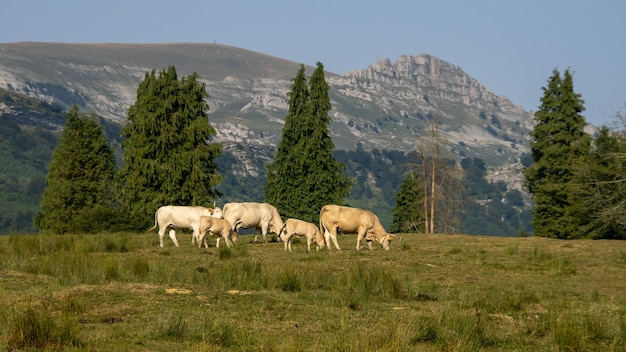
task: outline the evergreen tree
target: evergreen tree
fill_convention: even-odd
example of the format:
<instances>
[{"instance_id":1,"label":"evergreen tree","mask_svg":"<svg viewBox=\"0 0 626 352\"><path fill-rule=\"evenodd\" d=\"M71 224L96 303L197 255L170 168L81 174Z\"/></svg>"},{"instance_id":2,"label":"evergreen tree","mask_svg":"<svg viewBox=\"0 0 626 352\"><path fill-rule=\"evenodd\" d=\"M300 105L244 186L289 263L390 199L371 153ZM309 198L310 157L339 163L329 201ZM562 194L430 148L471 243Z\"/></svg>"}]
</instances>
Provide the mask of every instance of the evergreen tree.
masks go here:
<instances>
[{"instance_id":1,"label":"evergreen tree","mask_svg":"<svg viewBox=\"0 0 626 352\"><path fill-rule=\"evenodd\" d=\"M590 221L580 192L581 180L576 171L584 168L590 149L590 137L583 131L586 123L581 113L585 110L580 94L574 93L573 80L568 69L562 77L556 68L548 81L548 86L542 88L544 92L539 110L535 114L536 125L531 133L533 139L531 143L532 163L524 172L526 183L533 199L533 224L535 236L568 239L581 238Z\"/></svg>"},{"instance_id":2,"label":"evergreen tree","mask_svg":"<svg viewBox=\"0 0 626 352\"><path fill-rule=\"evenodd\" d=\"M114 194L112 190L114 174L114 154L107 142L103 127L98 124L95 114L88 116L80 116L78 108L75 104L67 114L67 118L59 144L53 153L46 179L47 185L41 200L42 211L37 215L35 221L37 226L44 232L58 233L81 232L91 232L104 229L97 225L107 221L104 219L98 219L97 215L105 213L114 206Z\"/></svg>"},{"instance_id":3,"label":"evergreen tree","mask_svg":"<svg viewBox=\"0 0 626 352\"><path fill-rule=\"evenodd\" d=\"M334 144L329 134L331 102L328 94L329 88L325 80L323 65L319 62L309 81L308 98L304 83L304 71L302 65L294 81L290 94L289 125L286 120L283 136L273 163L267 167L269 172L266 188L266 202L275 205L282 215L315 223L318 221L320 208L327 204L343 204L345 197L350 193L351 181L344 175L345 165L333 157Z\"/></svg>"},{"instance_id":4,"label":"evergreen tree","mask_svg":"<svg viewBox=\"0 0 626 352\"><path fill-rule=\"evenodd\" d=\"M391 233L408 232L424 232L424 212L423 208L424 204L423 200L424 196L423 184L416 172L408 172L404 181L401 185L396 195L396 205L392 210L393 223L390 229Z\"/></svg>"},{"instance_id":5,"label":"evergreen tree","mask_svg":"<svg viewBox=\"0 0 626 352\"><path fill-rule=\"evenodd\" d=\"M584 174L583 191L585 195L585 207L591 216L590 233L587 237L609 239L626 239L626 219L624 215L626 211L626 190L624 186L626 179L626 138L622 132L614 132L605 126L600 129L595 141L594 148L591 153L588 167L582 169Z\"/></svg>"},{"instance_id":6,"label":"evergreen tree","mask_svg":"<svg viewBox=\"0 0 626 352\"><path fill-rule=\"evenodd\" d=\"M119 195L123 204L134 218L137 228L144 228L153 222L154 211L162 205L207 205L212 203L219 193L215 188L221 179L215 159L221 154L221 145L209 142L217 134L209 123L208 116L209 107L205 101L208 95L196 72L179 80L174 66L170 66L156 75L154 70L146 74L138 88L136 102L129 108L127 123L122 130L123 163L119 175Z\"/></svg>"},{"instance_id":7,"label":"evergreen tree","mask_svg":"<svg viewBox=\"0 0 626 352\"><path fill-rule=\"evenodd\" d=\"M267 166L268 171L267 182L265 186L265 198L267 202L275 206L279 212L287 217L294 218L299 214L300 180L305 172L302 156L295 152L298 142L308 138L304 129L304 125L308 112L308 100L309 96L304 65L301 65L291 87L289 94L288 111L282 133L282 137L277 147L274 161Z\"/></svg>"}]
</instances>

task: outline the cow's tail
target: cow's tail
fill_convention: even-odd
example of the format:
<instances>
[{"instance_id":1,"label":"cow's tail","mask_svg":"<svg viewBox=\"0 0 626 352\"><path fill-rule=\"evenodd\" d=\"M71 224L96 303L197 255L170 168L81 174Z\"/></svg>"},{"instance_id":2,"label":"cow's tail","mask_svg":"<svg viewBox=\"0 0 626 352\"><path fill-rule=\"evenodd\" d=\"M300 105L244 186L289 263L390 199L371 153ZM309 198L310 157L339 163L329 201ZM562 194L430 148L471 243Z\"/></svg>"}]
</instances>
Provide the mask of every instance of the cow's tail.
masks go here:
<instances>
[{"instance_id":1,"label":"cow's tail","mask_svg":"<svg viewBox=\"0 0 626 352\"><path fill-rule=\"evenodd\" d=\"M155 222L154 226L147 230L147 232L151 231L157 228L158 222L157 223L158 209L156 213L155 211Z\"/></svg>"},{"instance_id":2,"label":"cow's tail","mask_svg":"<svg viewBox=\"0 0 626 352\"><path fill-rule=\"evenodd\" d=\"M324 242L327 248L330 250L332 249L329 236L326 234L330 232L326 227L323 220L323 215L325 211L325 205L320 211L320 219L319 223L320 225L319 229L322 234L324 238Z\"/></svg>"},{"instance_id":3,"label":"cow's tail","mask_svg":"<svg viewBox=\"0 0 626 352\"><path fill-rule=\"evenodd\" d=\"M322 215L324 211L324 207L322 207L321 211L320 209L319 226L320 224L319 229L322 233L324 236L326 231L325 228L322 218L323 219Z\"/></svg>"}]
</instances>

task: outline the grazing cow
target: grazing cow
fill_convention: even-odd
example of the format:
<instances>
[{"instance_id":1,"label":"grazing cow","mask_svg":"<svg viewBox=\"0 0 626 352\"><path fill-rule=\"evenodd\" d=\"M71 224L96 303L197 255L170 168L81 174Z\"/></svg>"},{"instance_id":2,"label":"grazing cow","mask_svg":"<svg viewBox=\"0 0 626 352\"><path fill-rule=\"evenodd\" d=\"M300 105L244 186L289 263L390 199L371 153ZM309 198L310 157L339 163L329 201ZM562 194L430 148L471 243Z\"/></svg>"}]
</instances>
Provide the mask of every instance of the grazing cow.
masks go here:
<instances>
[{"instance_id":1,"label":"grazing cow","mask_svg":"<svg viewBox=\"0 0 626 352\"><path fill-rule=\"evenodd\" d=\"M207 232L217 237L216 243L216 247L219 248L220 239L223 237L229 249L233 243L237 241L237 236L233 236L232 228L230 223L222 218L216 218L212 216L201 216L200 219L199 233L198 248L200 248L203 242L206 249L208 246L205 237Z\"/></svg>"},{"instance_id":2,"label":"grazing cow","mask_svg":"<svg viewBox=\"0 0 626 352\"><path fill-rule=\"evenodd\" d=\"M283 226L283 222L276 208L270 204L264 203L245 202L243 203L228 203L223 206L223 217L231 224L233 232L236 233L241 228L255 228L255 236L254 240L256 243L260 230L263 236L264 242L267 242L267 234L272 232L278 234L281 230Z\"/></svg>"},{"instance_id":3,"label":"grazing cow","mask_svg":"<svg viewBox=\"0 0 626 352\"><path fill-rule=\"evenodd\" d=\"M307 238L307 251L310 252L312 242L315 241L317 247L316 251L325 246L325 238L316 225L309 222L296 219L287 219L279 236L282 241L284 241L284 249L291 251L291 240L294 235Z\"/></svg>"},{"instance_id":4,"label":"grazing cow","mask_svg":"<svg viewBox=\"0 0 626 352\"><path fill-rule=\"evenodd\" d=\"M155 213L155 225L147 231L152 231L158 226L158 231L160 243L160 247L164 246L163 241L166 229L169 229L169 236L176 246L179 246L175 233L175 229L180 228L187 228L193 230L192 245L199 238L200 216L206 216L221 217L222 213L221 209L217 208L208 208L200 206L175 206L167 205L159 208Z\"/></svg>"},{"instance_id":5,"label":"grazing cow","mask_svg":"<svg viewBox=\"0 0 626 352\"><path fill-rule=\"evenodd\" d=\"M320 212L320 230L324 231L325 240L329 249L332 248L329 240L332 240L337 250L341 250L337 242L337 232L348 233L357 233L357 238L356 249L360 251L360 243L365 238L368 244L369 249L372 250L371 240L375 240L379 242L383 248L388 251L392 236L386 232L376 215L370 211L356 208L334 205L325 205Z\"/></svg>"}]
</instances>

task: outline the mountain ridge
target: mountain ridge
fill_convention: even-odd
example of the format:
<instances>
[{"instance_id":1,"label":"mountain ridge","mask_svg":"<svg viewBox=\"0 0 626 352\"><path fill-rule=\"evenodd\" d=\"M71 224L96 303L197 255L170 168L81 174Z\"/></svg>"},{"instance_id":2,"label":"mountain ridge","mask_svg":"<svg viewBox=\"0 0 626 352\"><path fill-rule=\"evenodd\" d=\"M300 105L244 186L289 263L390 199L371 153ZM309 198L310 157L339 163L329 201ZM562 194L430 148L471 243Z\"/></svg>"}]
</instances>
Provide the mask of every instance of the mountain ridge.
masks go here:
<instances>
[{"instance_id":1,"label":"mountain ridge","mask_svg":"<svg viewBox=\"0 0 626 352\"><path fill-rule=\"evenodd\" d=\"M100 44L19 42L0 45L0 87L68 107L74 103L89 111L121 124L125 119L128 107L134 102L137 87L147 72L175 65L179 76L197 72L209 95L209 120L218 132L217 141L275 146L280 138L287 108L288 90L300 64L261 53L216 43ZM394 62L384 59L361 70L352 70L343 75L327 72L326 78L330 88L331 104L331 134L337 148L346 150L363 149L395 149L405 151L413 150L429 124L436 120L444 138L449 140L447 152L451 158L480 157L490 166L497 167L517 163L521 154L528 153L529 132L532 125L532 115L506 98L493 93L457 66L427 54L402 55ZM305 66L309 75L314 68Z\"/></svg>"}]
</instances>

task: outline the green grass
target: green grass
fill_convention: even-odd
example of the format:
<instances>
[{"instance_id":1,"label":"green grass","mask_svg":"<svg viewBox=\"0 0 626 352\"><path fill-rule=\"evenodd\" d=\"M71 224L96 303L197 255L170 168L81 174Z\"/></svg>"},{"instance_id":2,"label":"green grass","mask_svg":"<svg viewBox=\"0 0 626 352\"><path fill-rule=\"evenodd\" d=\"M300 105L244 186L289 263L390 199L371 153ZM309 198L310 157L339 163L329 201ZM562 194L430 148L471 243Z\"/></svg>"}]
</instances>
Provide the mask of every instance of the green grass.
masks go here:
<instances>
[{"instance_id":1,"label":"green grass","mask_svg":"<svg viewBox=\"0 0 626 352\"><path fill-rule=\"evenodd\" d=\"M355 235L339 236L343 251L306 252L306 242L295 243L293 252L284 252L282 243L254 244L246 235L232 248L196 248L185 238L178 238L182 246L159 248L156 233L43 236L0 236L0 350L143 351L191 350L196 351L511 351L625 351L626 345L626 241L565 241L537 238L504 238L475 236L406 234L387 251L380 249L355 251Z\"/></svg>"}]
</instances>

